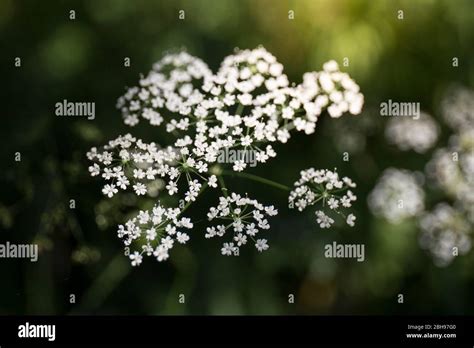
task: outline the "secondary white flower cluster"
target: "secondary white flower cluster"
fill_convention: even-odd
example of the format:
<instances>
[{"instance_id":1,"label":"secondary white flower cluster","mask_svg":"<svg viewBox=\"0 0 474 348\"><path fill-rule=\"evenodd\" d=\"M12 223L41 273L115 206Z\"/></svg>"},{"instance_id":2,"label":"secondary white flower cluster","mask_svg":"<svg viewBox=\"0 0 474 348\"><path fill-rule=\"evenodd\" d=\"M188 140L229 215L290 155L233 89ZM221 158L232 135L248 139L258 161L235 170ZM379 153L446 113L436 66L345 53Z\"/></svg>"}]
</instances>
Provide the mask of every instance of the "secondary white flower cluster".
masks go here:
<instances>
[{"instance_id":1,"label":"secondary white flower cluster","mask_svg":"<svg viewBox=\"0 0 474 348\"><path fill-rule=\"evenodd\" d=\"M474 128L474 90L473 90L458 86L449 89L443 99L442 104L442 114L446 123L454 130L460 130L464 128Z\"/></svg>"},{"instance_id":2,"label":"secondary white flower cluster","mask_svg":"<svg viewBox=\"0 0 474 348\"><path fill-rule=\"evenodd\" d=\"M303 74L303 83L298 87L304 101L306 101L304 107L307 112L312 115L317 116L321 113L322 109L327 106L328 112L331 117L337 118L348 112L355 115L361 112L364 100L363 96L359 91L359 86L350 78L348 74L340 72L338 64L333 60L323 64L323 72L314 72Z\"/></svg>"},{"instance_id":3,"label":"secondary white flower cluster","mask_svg":"<svg viewBox=\"0 0 474 348\"><path fill-rule=\"evenodd\" d=\"M125 223L125 225L119 225L118 233L118 237L122 239L125 246L130 247L134 241L138 241L141 245L142 250L130 252L129 256L132 266L139 266L142 262L143 254L149 256L154 255L159 262L169 259L169 251L173 248L175 241L184 245L189 239L189 235L183 230L192 228L193 224L188 217L180 217L181 211L179 208L163 208L158 204L150 211L140 211L138 215Z\"/></svg>"},{"instance_id":4,"label":"secondary white flower cluster","mask_svg":"<svg viewBox=\"0 0 474 348\"><path fill-rule=\"evenodd\" d=\"M420 246L430 251L434 258L435 263L440 266L445 266L452 262L455 256L465 254L470 251L472 244L471 240L472 236L473 228L458 210L445 203L440 203L430 212L424 214L420 220L420 227L422 231L419 237Z\"/></svg>"},{"instance_id":5,"label":"secondary white flower cluster","mask_svg":"<svg viewBox=\"0 0 474 348\"><path fill-rule=\"evenodd\" d=\"M388 142L395 145L402 151L413 150L418 153L423 153L432 148L438 139L439 131L439 127L432 117L425 113L421 113L419 119L407 118L392 118L388 123L385 129L385 135Z\"/></svg>"},{"instance_id":6,"label":"secondary white flower cluster","mask_svg":"<svg viewBox=\"0 0 474 348\"><path fill-rule=\"evenodd\" d=\"M264 206L256 200L233 193L230 196L220 197L218 207L211 207L207 215L210 222L216 219L222 220L225 223L207 228L206 238L219 237L223 237L230 228L233 232L231 242L224 243L221 251L223 255L239 255L239 248L247 243L249 238L252 240L257 250L261 252L268 249L267 239L255 239L254 237L258 234L260 230L266 230L270 228L268 221L265 216L275 216L279 212L272 206Z\"/></svg>"},{"instance_id":7,"label":"secondary white flower cluster","mask_svg":"<svg viewBox=\"0 0 474 348\"><path fill-rule=\"evenodd\" d=\"M148 144L128 134L109 142L101 151L94 147L87 154L88 159L95 162L89 169L91 176L101 175L108 183L104 185L102 192L110 198L118 193L118 189L126 190L131 187L137 196L145 195L147 191L147 186L150 182L160 179L165 180L168 193L172 195L178 192L177 184L181 177L186 177L187 189L184 195L186 201L194 201L203 185L196 178L205 178L198 173L207 170L207 166L200 162L196 162L189 158L178 149L170 147L159 149L155 143ZM211 186L215 187L215 176L211 175L207 180Z\"/></svg>"},{"instance_id":8,"label":"secondary white flower cluster","mask_svg":"<svg viewBox=\"0 0 474 348\"><path fill-rule=\"evenodd\" d=\"M100 175L105 181L110 183L104 185L102 192L110 198L118 192L118 188L124 190L131 186L137 195L143 195L147 192L146 181L154 180L157 176L158 172L154 165L155 163L167 161L168 158L173 157L173 153L168 150L158 150L155 143L146 144L128 134L109 142L100 152L94 146L87 154L88 159L95 162L89 169L91 176L96 176Z\"/></svg>"},{"instance_id":9,"label":"secondary white flower cluster","mask_svg":"<svg viewBox=\"0 0 474 348\"><path fill-rule=\"evenodd\" d=\"M168 54L154 65L152 71L140 79L138 85L128 89L124 96L118 99L117 106L122 112L124 123L129 126L135 126L145 119L151 126L162 126L173 138L171 145L163 148L154 143L147 143L128 134L111 141L101 149L93 148L87 155L93 163L89 169L92 176L102 176L106 181L102 191L108 197L113 197L120 190L131 189L138 196L147 194L152 182L163 181L162 185L170 196L179 195L188 205L196 200L198 196L206 187L217 188L220 184L221 167L214 171L211 166L215 167L221 152L230 150L251 151L255 154L253 160L258 163L264 163L277 154L270 143L276 142L287 143L291 131L303 131L307 134L313 133L318 119L325 110L332 117L339 117L345 113L356 115L361 112L364 99L357 84L345 73L341 72L335 60L324 64L323 71L304 74L302 84L291 86L281 64L263 47L251 50L239 50L224 59L218 71L214 74L203 61L185 52ZM246 160L239 158L228 164L233 171L243 171L249 166ZM243 236L252 236L253 226L249 232L237 234L232 242L239 246L244 244ZM260 212L253 216L257 227L264 230L268 224L265 219L260 221ZM259 212L261 205L246 198L239 198L238 203L246 202L246 206L253 206ZM256 248L260 251L267 249L266 239L255 240ZM146 254L150 250L144 238L132 239L147 249ZM132 263L137 266L141 261L141 255L132 254ZM225 251L234 250L235 246L228 243ZM347 221L351 226L355 218L352 214ZM129 223L132 230L136 227L136 219ZM164 252L160 252L161 259L166 259ZM158 237L169 241L167 236Z\"/></svg>"},{"instance_id":10,"label":"secondary white flower cluster","mask_svg":"<svg viewBox=\"0 0 474 348\"><path fill-rule=\"evenodd\" d=\"M453 131L448 145L437 149L425 168L426 176L433 181L441 192L437 192L437 197L442 197L434 208L420 214L424 207L424 192L417 177L408 171L395 169L387 169L369 197L369 206L373 212L395 222L408 217L419 215L418 224L420 228L419 242L421 247L429 251L437 265L445 266L451 263L456 256L465 254L471 250L474 227L474 91L458 87L449 90L442 102L441 112L446 123ZM437 141L438 127L428 116L423 114L419 120L404 119L391 121L386 130L387 139L403 150L411 149L423 154Z\"/></svg>"},{"instance_id":11,"label":"secondary white flower cluster","mask_svg":"<svg viewBox=\"0 0 474 348\"><path fill-rule=\"evenodd\" d=\"M470 216L474 217L474 127L460 130L458 134L453 135L450 140L450 145L445 148L441 148L436 151L427 166L427 173L447 195L459 202L468 212Z\"/></svg>"},{"instance_id":12,"label":"secondary white flower cluster","mask_svg":"<svg viewBox=\"0 0 474 348\"><path fill-rule=\"evenodd\" d=\"M146 119L152 126L159 126L164 120L164 114L168 115L190 114L191 108L203 100L203 96L197 88L204 77L210 77L212 73L205 63L183 51L175 54L169 54L153 65L153 70L145 77L139 80L139 86L130 88L125 95L118 99L117 106L122 112L124 123L130 126L134 126L138 124L141 118ZM186 117L180 122L184 125Z\"/></svg>"},{"instance_id":13,"label":"secondary white flower cluster","mask_svg":"<svg viewBox=\"0 0 474 348\"><path fill-rule=\"evenodd\" d=\"M289 207L292 208L296 207L300 212L309 206L313 206L319 203L320 209L315 211L317 224L322 228L330 228L334 223L337 215L342 216L349 226L354 226L356 218L353 213L345 215L343 211L351 207L353 202L357 199L356 195L348 188L355 188L356 184L348 177L344 177L341 179L336 171L324 170L315 170L313 167L300 172L300 179L294 183L295 188L289 193Z\"/></svg>"},{"instance_id":14,"label":"secondary white flower cluster","mask_svg":"<svg viewBox=\"0 0 474 348\"><path fill-rule=\"evenodd\" d=\"M438 149L426 166L426 171L428 175L437 185L445 196L444 198L454 203L441 202L431 211L426 213L420 223L420 244L423 248L428 249L433 256L435 263L441 266L445 266L451 263L456 256L465 254L471 250L474 227L474 115L472 98L474 92L462 88L450 93L443 103L443 116L450 127L455 131L450 138L448 146Z\"/></svg>"},{"instance_id":15,"label":"secondary white flower cluster","mask_svg":"<svg viewBox=\"0 0 474 348\"><path fill-rule=\"evenodd\" d=\"M382 217L393 223L397 223L404 219L418 215L424 210L424 192L421 186L423 181L421 173L415 173L402 169L388 168L383 173L376 185L369 195L368 200L369 207L374 214Z\"/></svg>"}]
</instances>

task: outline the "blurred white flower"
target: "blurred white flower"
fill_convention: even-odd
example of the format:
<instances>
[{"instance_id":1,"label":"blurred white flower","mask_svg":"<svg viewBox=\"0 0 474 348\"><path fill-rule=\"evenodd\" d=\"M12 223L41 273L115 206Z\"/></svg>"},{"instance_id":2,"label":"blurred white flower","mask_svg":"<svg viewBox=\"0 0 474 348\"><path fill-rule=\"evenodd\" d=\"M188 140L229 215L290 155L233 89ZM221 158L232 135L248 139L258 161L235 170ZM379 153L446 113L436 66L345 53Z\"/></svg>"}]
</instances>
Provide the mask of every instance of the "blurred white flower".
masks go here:
<instances>
[{"instance_id":1,"label":"blurred white flower","mask_svg":"<svg viewBox=\"0 0 474 348\"><path fill-rule=\"evenodd\" d=\"M420 220L421 233L419 237L420 246L430 251L434 258L435 263L440 266L447 266L456 256L465 254L470 251L472 244L471 239L474 225L468 223L459 211L445 203L441 203L436 206L432 212L425 213Z\"/></svg>"},{"instance_id":2,"label":"blurred white flower","mask_svg":"<svg viewBox=\"0 0 474 348\"><path fill-rule=\"evenodd\" d=\"M140 253L135 251L134 253L129 255L129 257L131 261L131 265L134 266L139 266L142 262L143 257L142 257Z\"/></svg>"},{"instance_id":3,"label":"blurred white flower","mask_svg":"<svg viewBox=\"0 0 474 348\"><path fill-rule=\"evenodd\" d=\"M269 247L266 239L258 239L255 245L258 251L261 252L267 250Z\"/></svg>"},{"instance_id":4,"label":"blurred white flower","mask_svg":"<svg viewBox=\"0 0 474 348\"><path fill-rule=\"evenodd\" d=\"M468 218L474 218L474 128L464 128L457 134L451 137L450 144L447 148L442 148L438 149L426 167L426 172L448 196L458 202L468 214Z\"/></svg>"},{"instance_id":5,"label":"blurred white flower","mask_svg":"<svg viewBox=\"0 0 474 348\"><path fill-rule=\"evenodd\" d=\"M404 219L418 215L424 210L424 192L421 186L421 174L401 169L390 168L385 170L368 197L368 201L369 207L373 214L383 217L393 223L397 223Z\"/></svg>"},{"instance_id":6,"label":"blurred white flower","mask_svg":"<svg viewBox=\"0 0 474 348\"><path fill-rule=\"evenodd\" d=\"M470 128L474 128L474 91L463 87L458 86L450 88L443 98L442 105L442 113L446 123L455 130L461 130L466 127Z\"/></svg>"},{"instance_id":7,"label":"blurred white flower","mask_svg":"<svg viewBox=\"0 0 474 348\"><path fill-rule=\"evenodd\" d=\"M347 217L346 221L349 226L354 226L355 224L356 217L352 214L349 214Z\"/></svg>"},{"instance_id":8,"label":"blurred white flower","mask_svg":"<svg viewBox=\"0 0 474 348\"><path fill-rule=\"evenodd\" d=\"M422 113L418 119L402 117L397 117L390 119L385 129L385 135L388 142L395 145L402 151L413 150L419 153L424 153L434 146L438 138L439 132L439 128L436 122L427 113Z\"/></svg>"}]
</instances>

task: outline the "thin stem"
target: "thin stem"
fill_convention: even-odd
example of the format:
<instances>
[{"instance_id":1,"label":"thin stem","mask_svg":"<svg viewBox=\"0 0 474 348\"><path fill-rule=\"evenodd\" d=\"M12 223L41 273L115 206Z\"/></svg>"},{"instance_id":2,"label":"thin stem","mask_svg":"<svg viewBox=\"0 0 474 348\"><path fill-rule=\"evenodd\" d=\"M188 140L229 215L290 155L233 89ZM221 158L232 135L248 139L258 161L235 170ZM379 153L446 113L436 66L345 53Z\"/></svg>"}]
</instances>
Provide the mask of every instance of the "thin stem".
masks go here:
<instances>
[{"instance_id":1,"label":"thin stem","mask_svg":"<svg viewBox=\"0 0 474 348\"><path fill-rule=\"evenodd\" d=\"M287 130L290 131L294 129L296 127L294 123L292 122L287 124L283 127Z\"/></svg>"},{"instance_id":2,"label":"thin stem","mask_svg":"<svg viewBox=\"0 0 474 348\"><path fill-rule=\"evenodd\" d=\"M228 197L228 192L226 187L225 184L223 177L220 175L218 176L217 176L220 186L221 186L221 190L226 198Z\"/></svg>"},{"instance_id":3,"label":"thin stem","mask_svg":"<svg viewBox=\"0 0 474 348\"><path fill-rule=\"evenodd\" d=\"M285 185L276 182L253 174L241 172L223 171L222 174L224 175L235 176L233 175L240 177L245 178L271 186L278 188L285 191L291 191L291 188Z\"/></svg>"},{"instance_id":4,"label":"thin stem","mask_svg":"<svg viewBox=\"0 0 474 348\"><path fill-rule=\"evenodd\" d=\"M131 269L130 265L122 253L118 253L114 258L112 258L104 269L85 292L80 303L76 309L71 310L71 314L87 311L92 311L101 306L107 298L127 276Z\"/></svg>"},{"instance_id":5,"label":"thin stem","mask_svg":"<svg viewBox=\"0 0 474 348\"><path fill-rule=\"evenodd\" d=\"M244 105L243 105L239 103L239 104L236 110L236 115L239 115L240 116L244 108Z\"/></svg>"},{"instance_id":6,"label":"thin stem","mask_svg":"<svg viewBox=\"0 0 474 348\"><path fill-rule=\"evenodd\" d=\"M323 200L323 196L320 196L320 197L316 199L316 200L311 203L311 205L313 205L320 201L322 198Z\"/></svg>"}]
</instances>

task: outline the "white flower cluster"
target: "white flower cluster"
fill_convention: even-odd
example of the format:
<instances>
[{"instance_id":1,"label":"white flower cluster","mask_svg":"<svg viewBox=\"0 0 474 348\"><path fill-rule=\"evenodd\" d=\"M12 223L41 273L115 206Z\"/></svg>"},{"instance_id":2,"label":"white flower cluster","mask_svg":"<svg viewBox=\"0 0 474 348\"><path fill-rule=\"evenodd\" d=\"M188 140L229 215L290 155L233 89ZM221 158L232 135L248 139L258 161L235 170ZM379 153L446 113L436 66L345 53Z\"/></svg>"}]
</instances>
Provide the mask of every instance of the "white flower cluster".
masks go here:
<instances>
[{"instance_id":1,"label":"white flower cluster","mask_svg":"<svg viewBox=\"0 0 474 348\"><path fill-rule=\"evenodd\" d=\"M433 147L437 140L439 135L439 127L432 117L425 113L421 113L419 119L394 117L388 123L385 129L385 135L388 142L395 145L402 151L413 150L418 153L424 153Z\"/></svg>"},{"instance_id":2,"label":"white flower cluster","mask_svg":"<svg viewBox=\"0 0 474 348\"><path fill-rule=\"evenodd\" d=\"M187 229L191 229L193 225L189 218L184 217L180 217L181 211L179 208L163 208L158 204L150 211L140 211L136 217L126 222L125 225L119 225L118 233L118 237L122 239L125 246L129 247L135 241L141 244L141 250L129 254L132 266L139 266L142 262L143 254L149 256L154 255L159 262L169 259L169 251L173 248L175 241L184 245L189 239L189 235L182 230Z\"/></svg>"},{"instance_id":3,"label":"white flower cluster","mask_svg":"<svg viewBox=\"0 0 474 348\"><path fill-rule=\"evenodd\" d=\"M145 78L140 81L140 87L133 87L119 100L118 105L124 115L125 123L132 125L138 124L139 117L147 118L155 126L165 122L167 131L183 135L174 143L196 161L215 163L220 150L235 148L256 151L256 161L262 163L277 155L268 143L263 149L260 144L278 141L286 143L290 137L290 131L294 129L310 134L314 132L317 119L326 109L331 117L340 117L343 113L360 114L363 103L363 96L359 91L359 86L345 73L340 72L335 61L325 63L322 72L306 73L303 78L303 83L291 88L287 77L283 72L283 65L277 62L275 57L261 47L253 50L243 50L225 58L218 72L214 76L202 61L185 53L167 56L155 65L153 71ZM247 163L238 160L234 163L234 170L241 171L247 167Z\"/></svg>"},{"instance_id":4,"label":"white flower cluster","mask_svg":"<svg viewBox=\"0 0 474 348\"><path fill-rule=\"evenodd\" d=\"M421 186L423 180L421 173L415 173L402 169L388 168L383 173L376 185L369 195L368 200L369 207L374 214L382 217L393 223L397 223L404 219L418 215L424 210L424 192Z\"/></svg>"},{"instance_id":5,"label":"white flower cluster","mask_svg":"<svg viewBox=\"0 0 474 348\"><path fill-rule=\"evenodd\" d=\"M469 97L474 95L471 91L460 89L443 102L443 115L448 123L454 130L447 147L439 148L428 163L425 169L428 175L444 193L446 200L453 201L452 205L442 201L431 211L426 213L420 222L420 244L424 249L428 249L433 256L436 263L441 266L445 266L452 262L455 256L465 254L471 250L474 227L474 111L468 108L474 105Z\"/></svg>"},{"instance_id":6,"label":"white flower cluster","mask_svg":"<svg viewBox=\"0 0 474 348\"><path fill-rule=\"evenodd\" d=\"M328 112L331 117L337 118L348 112L355 115L361 112L364 100L363 96L359 91L359 86L345 73L340 72L338 64L333 60L323 64L323 72L317 72L305 73L303 76L303 83L298 88L301 95L301 99L305 101L304 108L309 115L318 116L324 107L327 107Z\"/></svg>"},{"instance_id":7,"label":"white flower cluster","mask_svg":"<svg viewBox=\"0 0 474 348\"><path fill-rule=\"evenodd\" d=\"M357 197L349 188L355 188L356 184L348 177L344 177L341 179L336 171L324 170L315 170L313 167L300 172L300 179L294 183L295 188L290 192L289 199L289 207L292 208L296 207L300 212L306 208L320 203L321 208L315 211L316 220L321 228L330 228L335 221L334 214L342 216L349 226L354 226L356 218L354 214L345 215L342 210L350 208ZM326 212L322 211L326 208Z\"/></svg>"},{"instance_id":8,"label":"white flower cluster","mask_svg":"<svg viewBox=\"0 0 474 348\"><path fill-rule=\"evenodd\" d=\"M464 128L474 128L474 90L469 89L462 87L454 87L449 89L442 101L442 113L445 121L453 130L460 130Z\"/></svg>"},{"instance_id":9,"label":"white flower cluster","mask_svg":"<svg viewBox=\"0 0 474 348\"><path fill-rule=\"evenodd\" d=\"M134 126L144 119L154 126L163 126L174 138L174 142L164 149L154 143L148 144L128 134L112 141L102 149L93 148L87 155L93 163L89 169L92 176L102 176L106 181L102 192L108 197L113 197L120 190L132 189L136 195L146 195L151 183L160 180L169 195L180 194L188 204L195 201L205 187L217 188L220 184L218 178L219 170L213 171L210 165L215 165L221 152L233 149L254 152L256 163L264 163L277 155L270 143L275 142L287 143L291 130L303 131L307 134L313 133L319 116L326 110L331 117L339 117L344 113L357 114L361 112L364 99L357 84L345 73L340 72L337 63L333 61L324 64L323 71L304 74L302 84L291 86L282 66L272 54L261 47L253 50L240 50L224 59L219 70L214 74L203 61L185 52L168 54L153 66L153 70L139 81L138 85L129 89L117 102L126 125ZM237 159L230 164L233 171L244 171L248 165L243 159ZM266 240L256 240L256 246L259 251L266 249ZM132 263L139 264L140 257L134 254ZM259 205L253 201L247 201L247 206L253 205L258 210ZM348 223L353 224L354 217L349 217ZM234 241L238 246L243 244L242 240ZM256 223L266 226L264 220Z\"/></svg>"},{"instance_id":10,"label":"white flower cluster","mask_svg":"<svg viewBox=\"0 0 474 348\"><path fill-rule=\"evenodd\" d=\"M233 232L232 241L224 243L221 251L223 255L239 255L239 248L247 243L249 238L252 240L257 250L260 252L267 250L269 246L266 239L255 239L254 237L258 234L260 230L266 230L270 228L268 221L265 216L275 216L279 212L272 206L264 206L257 201L234 193L229 196L219 198L219 204L215 207L211 207L207 215L210 222L217 219L224 221L225 223L207 228L206 238L219 237L223 237L230 228Z\"/></svg>"},{"instance_id":11,"label":"white flower cluster","mask_svg":"<svg viewBox=\"0 0 474 348\"><path fill-rule=\"evenodd\" d=\"M147 184L157 179L165 180L168 193L172 195L178 192L177 183L181 177L185 177L187 182L187 189L184 195L186 201L194 201L203 185L193 177L202 178L209 182L210 186L215 187L216 178L212 175L206 179L199 173L207 169L207 165L200 161L196 162L186 156L183 151L170 147L160 150L155 143L148 144L128 134L109 142L100 152L94 147L86 154L89 160L94 161L93 165L89 167L89 171L92 176L100 176L110 183L104 185L102 192L110 198L116 194L119 189L125 190L131 187L137 196L147 194Z\"/></svg>"},{"instance_id":12,"label":"white flower cluster","mask_svg":"<svg viewBox=\"0 0 474 348\"><path fill-rule=\"evenodd\" d=\"M185 114L186 111L190 112L191 108L203 100L203 96L196 87L200 85L203 78L211 76L212 73L205 63L183 51L175 54L170 54L163 57L163 59L153 65L153 70L145 77L139 80L139 86L130 88L125 95L118 99L117 106L122 112L124 123L130 126L134 126L138 124L141 118L146 119L152 126L159 126L164 120L163 116ZM181 121L182 124L187 121Z\"/></svg>"},{"instance_id":13,"label":"white flower cluster","mask_svg":"<svg viewBox=\"0 0 474 348\"><path fill-rule=\"evenodd\" d=\"M472 244L471 239L473 230L473 226L469 224L458 210L445 203L439 203L432 212L424 214L420 220L420 227L422 231L419 237L420 246L425 249L429 250L433 256L436 264L440 266L445 266L452 262L455 256L465 254L470 251Z\"/></svg>"},{"instance_id":14,"label":"white flower cluster","mask_svg":"<svg viewBox=\"0 0 474 348\"><path fill-rule=\"evenodd\" d=\"M91 176L101 176L109 184L105 184L102 190L103 194L110 198L118 192L118 188L124 190L131 186L137 195L142 195L147 192L146 181L155 179L157 175L157 171L153 167L156 158L160 156L166 157L167 152L159 151L154 143L146 144L128 134L109 142L102 151L98 151L94 146L87 154L88 159L95 162L89 169Z\"/></svg>"},{"instance_id":15,"label":"white flower cluster","mask_svg":"<svg viewBox=\"0 0 474 348\"><path fill-rule=\"evenodd\" d=\"M386 170L369 196L369 206L374 213L395 222L408 217L419 215L418 223L421 231L419 241L422 248L430 251L437 265L445 266L452 262L455 256L467 253L471 249L474 226L474 91L458 87L449 90L442 102L441 112L446 123L454 132L450 139L448 146L437 149L425 168L426 176L433 180L444 195L441 202L436 205L433 210L421 213L424 208L424 192L416 175L405 170L391 169ZM405 119L390 120L385 133L388 141L396 145L402 150L413 150L419 153L424 153L434 145L439 134L438 125L427 115L422 113L419 120Z\"/></svg>"},{"instance_id":16,"label":"white flower cluster","mask_svg":"<svg viewBox=\"0 0 474 348\"><path fill-rule=\"evenodd\" d=\"M474 127L463 129L457 134L451 137L450 145L446 148L441 148L436 151L426 168L428 174L446 194L461 204L473 220L474 214Z\"/></svg>"}]
</instances>

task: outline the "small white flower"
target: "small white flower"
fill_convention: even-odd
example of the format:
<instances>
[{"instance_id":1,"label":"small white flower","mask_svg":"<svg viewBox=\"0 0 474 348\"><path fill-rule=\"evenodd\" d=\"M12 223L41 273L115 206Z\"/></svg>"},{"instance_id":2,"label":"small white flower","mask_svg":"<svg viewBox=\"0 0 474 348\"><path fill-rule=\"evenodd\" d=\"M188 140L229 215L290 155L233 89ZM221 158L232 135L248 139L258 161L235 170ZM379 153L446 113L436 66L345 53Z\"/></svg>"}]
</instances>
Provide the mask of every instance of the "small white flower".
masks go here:
<instances>
[{"instance_id":1,"label":"small white flower","mask_svg":"<svg viewBox=\"0 0 474 348\"><path fill-rule=\"evenodd\" d=\"M333 209L333 210L338 208L339 207L339 203L338 200L333 197L332 197L328 200L328 204L331 209Z\"/></svg>"},{"instance_id":2,"label":"small white flower","mask_svg":"<svg viewBox=\"0 0 474 348\"><path fill-rule=\"evenodd\" d=\"M350 198L346 195L342 196L344 197L341 197L340 201L342 206L348 208L352 206Z\"/></svg>"},{"instance_id":3,"label":"small white flower","mask_svg":"<svg viewBox=\"0 0 474 348\"><path fill-rule=\"evenodd\" d=\"M111 184L106 184L102 190L103 194L109 197L110 198L119 191L116 189L115 185Z\"/></svg>"},{"instance_id":4,"label":"small white flower","mask_svg":"<svg viewBox=\"0 0 474 348\"><path fill-rule=\"evenodd\" d=\"M134 185L133 186L133 190L134 188L135 192L137 195L138 196L144 195L146 192L146 186L140 182Z\"/></svg>"},{"instance_id":5,"label":"small white flower","mask_svg":"<svg viewBox=\"0 0 474 348\"><path fill-rule=\"evenodd\" d=\"M328 216L322 211L319 210L315 212L315 213L317 217L317 221L321 228L330 228L331 226L334 222L334 220Z\"/></svg>"},{"instance_id":6,"label":"small white flower","mask_svg":"<svg viewBox=\"0 0 474 348\"><path fill-rule=\"evenodd\" d=\"M91 175L92 176L96 176L100 174L100 168L98 164L96 163L94 163L93 166L89 166L89 168L88 168Z\"/></svg>"},{"instance_id":7,"label":"small white flower","mask_svg":"<svg viewBox=\"0 0 474 348\"><path fill-rule=\"evenodd\" d=\"M176 183L172 181L170 181L166 187L166 188L168 191L169 195L172 195L178 192L178 189Z\"/></svg>"},{"instance_id":8,"label":"small white flower","mask_svg":"<svg viewBox=\"0 0 474 348\"><path fill-rule=\"evenodd\" d=\"M274 208L273 204L272 206L265 207L265 212L270 216L274 216L278 214L278 210Z\"/></svg>"},{"instance_id":9,"label":"small white flower","mask_svg":"<svg viewBox=\"0 0 474 348\"><path fill-rule=\"evenodd\" d=\"M170 236L167 236L161 240L161 244L164 248L169 249L171 249L173 247L174 241Z\"/></svg>"},{"instance_id":10,"label":"small white flower","mask_svg":"<svg viewBox=\"0 0 474 348\"><path fill-rule=\"evenodd\" d=\"M235 248L233 243L224 243L222 248L221 251L222 255L230 256L231 255L234 253Z\"/></svg>"},{"instance_id":11,"label":"small white flower","mask_svg":"<svg viewBox=\"0 0 474 348\"><path fill-rule=\"evenodd\" d=\"M240 233L234 237L234 241L238 243L237 244L238 246L245 245L247 241L247 237L244 234Z\"/></svg>"},{"instance_id":12,"label":"small white flower","mask_svg":"<svg viewBox=\"0 0 474 348\"><path fill-rule=\"evenodd\" d=\"M176 234L176 226L171 225L167 225L165 229L165 232L170 235L172 235Z\"/></svg>"},{"instance_id":13,"label":"small white flower","mask_svg":"<svg viewBox=\"0 0 474 348\"><path fill-rule=\"evenodd\" d=\"M147 240L155 240L157 236L156 230L155 228L151 228L146 231L146 236Z\"/></svg>"},{"instance_id":14,"label":"small white flower","mask_svg":"<svg viewBox=\"0 0 474 348\"><path fill-rule=\"evenodd\" d=\"M117 186L124 190L127 188L130 183L128 179L124 176L120 176L122 177L117 178Z\"/></svg>"},{"instance_id":15,"label":"small white flower","mask_svg":"<svg viewBox=\"0 0 474 348\"><path fill-rule=\"evenodd\" d=\"M169 256L168 249L162 245L159 245L155 250L153 254L157 259L159 262L167 260Z\"/></svg>"},{"instance_id":16,"label":"small white flower","mask_svg":"<svg viewBox=\"0 0 474 348\"><path fill-rule=\"evenodd\" d=\"M261 252L267 250L269 247L266 239L258 239L255 244L255 246L259 252Z\"/></svg>"},{"instance_id":17,"label":"small white flower","mask_svg":"<svg viewBox=\"0 0 474 348\"><path fill-rule=\"evenodd\" d=\"M250 146L252 143L252 138L249 136L247 135L241 138L241 142L242 146Z\"/></svg>"},{"instance_id":18,"label":"small white flower","mask_svg":"<svg viewBox=\"0 0 474 348\"><path fill-rule=\"evenodd\" d=\"M134 168L133 173L134 178L139 179L143 179L145 176L145 172L141 169L135 169Z\"/></svg>"},{"instance_id":19,"label":"small white flower","mask_svg":"<svg viewBox=\"0 0 474 348\"><path fill-rule=\"evenodd\" d=\"M235 161L233 166L233 170L238 172L242 171L246 168L247 164L242 160L238 160L236 161Z\"/></svg>"},{"instance_id":20,"label":"small white flower","mask_svg":"<svg viewBox=\"0 0 474 348\"><path fill-rule=\"evenodd\" d=\"M346 222L349 226L353 227L355 224L356 217L352 214L349 214L347 217Z\"/></svg>"},{"instance_id":21,"label":"small white flower","mask_svg":"<svg viewBox=\"0 0 474 348\"><path fill-rule=\"evenodd\" d=\"M141 253L135 251L134 253L129 255L129 257L131 261L131 265L135 267L135 266L139 266L142 262L143 257L139 254Z\"/></svg>"},{"instance_id":22,"label":"small white flower","mask_svg":"<svg viewBox=\"0 0 474 348\"><path fill-rule=\"evenodd\" d=\"M208 184L210 187L215 188L217 187L217 179L216 175L211 175L208 180Z\"/></svg>"},{"instance_id":23,"label":"small white flower","mask_svg":"<svg viewBox=\"0 0 474 348\"><path fill-rule=\"evenodd\" d=\"M177 241L182 244L184 244L190 239L188 234L180 232L177 232Z\"/></svg>"}]
</instances>

